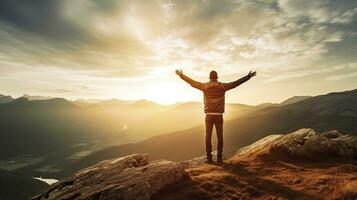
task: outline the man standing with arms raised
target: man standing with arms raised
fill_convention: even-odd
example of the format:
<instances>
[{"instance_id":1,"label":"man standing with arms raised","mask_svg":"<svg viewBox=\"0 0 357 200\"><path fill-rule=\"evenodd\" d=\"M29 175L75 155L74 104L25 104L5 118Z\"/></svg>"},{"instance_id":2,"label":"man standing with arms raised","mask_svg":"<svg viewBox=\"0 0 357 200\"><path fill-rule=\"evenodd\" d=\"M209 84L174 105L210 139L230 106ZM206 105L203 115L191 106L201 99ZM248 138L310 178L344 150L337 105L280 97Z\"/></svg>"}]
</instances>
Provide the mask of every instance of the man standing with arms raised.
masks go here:
<instances>
[{"instance_id":1,"label":"man standing with arms raised","mask_svg":"<svg viewBox=\"0 0 357 200\"><path fill-rule=\"evenodd\" d=\"M212 152L211 138L212 134L213 126L215 126L218 140L217 149L217 162L222 164L223 160L222 156L223 150L223 116L225 104L225 92L238 86L247 81L256 75L256 72L249 72L249 74L235 81L228 83L224 83L218 82L218 76L216 71L211 71L209 77L209 82L203 83L194 80L183 74L182 70L176 70L176 74L182 79L188 83L193 87L202 91L204 95L204 111L206 115L205 120L206 131L206 135L205 139L206 143L207 163L213 163L211 151Z\"/></svg>"}]
</instances>

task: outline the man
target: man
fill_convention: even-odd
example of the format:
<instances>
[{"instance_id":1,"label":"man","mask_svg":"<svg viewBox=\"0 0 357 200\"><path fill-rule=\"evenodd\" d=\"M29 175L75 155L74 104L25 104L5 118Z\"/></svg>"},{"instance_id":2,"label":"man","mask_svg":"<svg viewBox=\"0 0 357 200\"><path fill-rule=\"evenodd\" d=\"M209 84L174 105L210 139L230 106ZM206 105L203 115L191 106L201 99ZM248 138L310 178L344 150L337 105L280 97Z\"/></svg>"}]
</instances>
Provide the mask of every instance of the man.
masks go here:
<instances>
[{"instance_id":1,"label":"man","mask_svg":"<svg viewBox=\"0 0 357 200\"><path fill-rule=\"evenodd\" d=\"M207 162L212 164L212 148L211 139L213 127L215 124L218 141L217 150L217 162L222 164L223 160L222 156L223 150L223 117L225 102L225 92L238 86L247 81L252 77L256 76L256 72L249 72L249 74L235 81L228 83L222 83L217 81L218 76L216 71L211 71L209 77L210 81L206 83L202 83L194 80L183 74L182 70L176 70L176 74L182 79L188 83L193 87L202 91L204 95L204 111L206 115L205 119L206 133L206 139L205 137L206 144Z\"/></svg>"}]
</instances>

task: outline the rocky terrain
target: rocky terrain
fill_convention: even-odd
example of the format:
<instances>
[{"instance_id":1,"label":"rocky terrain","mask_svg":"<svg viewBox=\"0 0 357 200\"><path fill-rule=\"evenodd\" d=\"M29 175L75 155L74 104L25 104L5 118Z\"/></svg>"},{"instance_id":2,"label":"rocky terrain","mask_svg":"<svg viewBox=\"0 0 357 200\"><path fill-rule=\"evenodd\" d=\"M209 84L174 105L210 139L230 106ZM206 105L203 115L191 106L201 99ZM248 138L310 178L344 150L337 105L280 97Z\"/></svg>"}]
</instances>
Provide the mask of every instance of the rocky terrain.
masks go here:
<instances>
[{"instance_id":1,"label":"rocky terrain","mask_svg":"<svg viewBox=\"0 0 357 200\"><path fill-rule=\"evenodd\" d=\"M87 168L76 173L71 177L56 184L45 192L33 199L103 199L150 199L150 196L166 185L179 181L187 175L184 169L184 163L179 163L161 160L149 163L148 154L135 154L117 159L103 161L92 167Z\"/></svg>"},{"instance_id":2,"label":"rocky terrain","mask_svg":"<svg viewBox=\"0 0 357 200\"><path fill-rule=\"evenodd\" d=\"M337 131L318 133L311 129L301 129L295 132L285 135L271 135L237 151L236 155L226 160L224 164L203 164L204 157L194 159L183 162L174 162L163 160L149 162L148 154L137 154L115 159L103 161L91 167L79 171L72 176L55 184L41 194L32 198L33 200L48 199L340 199L357 199L357 137L349 135L345 135Z\"/></svg>"}]
</instances>

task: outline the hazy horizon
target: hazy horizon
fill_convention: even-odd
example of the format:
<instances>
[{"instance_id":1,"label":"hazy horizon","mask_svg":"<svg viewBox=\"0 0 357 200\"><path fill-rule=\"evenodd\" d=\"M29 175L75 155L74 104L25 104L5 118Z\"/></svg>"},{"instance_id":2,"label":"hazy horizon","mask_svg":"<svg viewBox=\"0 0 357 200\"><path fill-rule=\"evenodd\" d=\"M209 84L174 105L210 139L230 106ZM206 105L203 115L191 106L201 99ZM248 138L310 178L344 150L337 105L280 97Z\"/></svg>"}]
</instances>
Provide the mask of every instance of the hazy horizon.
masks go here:
<instances>
[{"instance_id":1,"label":"hazy horizon","mask_svg":"<svg viewBox=\"0 0 357 200\"><path fill-rule=\"evenodd\" d=\"M70 101L82 101L80 100L87 101L101 101L114 100L133 101L133 102L140 101L144 100L153 102L157 104L164 105L171 105L183 103L203 103L203 100L196 100L180 101L176 101L167 103L159 102L154 100L143 98L139 99L135 99L115 98L85 98L81 97L73 98L69 98L62 96L56 95L58 96L49 96L37 94L31 94L23 93L22 95L14 96L9 94L1 93L0 91L0 95L10 96L15 99L18 98L25 96L23 95L28 95L32 97L56 98L64 98ZM327 93L323 93L314 95L310 95L304 94L292 96L286 98L280 101L274 102L272 102L266 101L255 104L244 103L240 102L230 101L226 101L226 103L233 104L242 104L252 106L257 106L261 104L268 103L278 104L290 98L292 98L298 96L309 96L313 97L314 96L325 95L329 93L339 92L350 91L348 90L342 90L340 91L332 91ZM351 90L357 89L357 88L352 88Z\"/></svg>"}]
</instances>

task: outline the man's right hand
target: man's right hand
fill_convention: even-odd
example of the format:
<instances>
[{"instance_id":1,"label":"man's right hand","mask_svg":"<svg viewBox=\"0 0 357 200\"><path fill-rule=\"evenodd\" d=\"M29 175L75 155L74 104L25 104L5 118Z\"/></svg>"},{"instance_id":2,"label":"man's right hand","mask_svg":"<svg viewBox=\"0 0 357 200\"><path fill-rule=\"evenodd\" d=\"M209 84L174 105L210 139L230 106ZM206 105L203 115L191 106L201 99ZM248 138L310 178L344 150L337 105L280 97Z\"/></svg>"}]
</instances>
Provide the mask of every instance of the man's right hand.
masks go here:
<instances>
[{"instance_id":1,"label":"man's right hand","mask_svg":"<svg viewBox=\"0 0 357 200\"><path fill-rule=\"evenodd\" d=\"M175 71L178 76L181 76L183 73L183 71L181 70L177 70Z\"/></svg>"}]
</instances>

